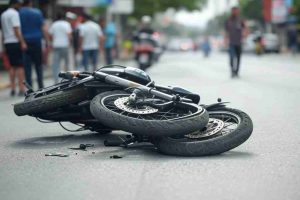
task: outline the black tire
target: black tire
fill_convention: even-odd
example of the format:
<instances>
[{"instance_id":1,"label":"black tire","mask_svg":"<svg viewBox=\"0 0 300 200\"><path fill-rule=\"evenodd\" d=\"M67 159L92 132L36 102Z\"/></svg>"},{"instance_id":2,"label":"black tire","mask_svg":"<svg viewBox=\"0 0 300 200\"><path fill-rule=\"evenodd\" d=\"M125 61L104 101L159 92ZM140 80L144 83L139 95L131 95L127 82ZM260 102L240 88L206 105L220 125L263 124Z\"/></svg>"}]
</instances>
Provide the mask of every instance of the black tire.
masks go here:
<instances>
[{"instance_id":1,"label":"black tire","mask_svg":"<svg viewBox=\"0 0 300 200\"><path fill-rule=\"evenodd\" d=\"M181 118L165 120L152 120L140 119L120 114L109 109L103 104L105 97L109 97L115 95L130 95L123 91L112 91L110 92L105 92L98 95L93 99L90 105L90 109L93 116L107 126L139 135L152 136L161 136L180 135L188 133L205 127L208 122L208 114L206 110L199 107L195 105L197 112L188 116Z\"/></svg>"},{"instance_id":2,"label":"black tire","mask_svg":"<svg viewBox=\"0 0 300 200\"><path fill-rule=\"evenodd\" d=\"M30 115L36 114L52 110L53 109L70 104L79 102L85 99L86 99L87 93L87 92L84 88L80 87L63 91L59 91L48 95L35 98L31 98L25 99L25 101L21 103L18 103L14 105L14 110L15 114L19 116Z\"/></svg>"},{"instance_id":3,"label":"black tire","mask_svg":"<svg viewBox=\"0 0 300 200\"><path fill-rule=\"evenodd\" d=\"M223 108L218 110L208 111L211 117L213 112L215 113L227 112L232 113L236 115L240 118L240 122L235 129L231 132L227 134L213 137L209 137L205 139L193 139L184 137L178 138L165 137L163 138L155 138L153 141L154 145L158 148L159 152L169 155L184 156L203 156L214 155L222 153L230 150L240 145L246 141L250 136L253 130L253 126L252 121L248 115L240 110L228 108Z\"/></svg>"}]
</instances>

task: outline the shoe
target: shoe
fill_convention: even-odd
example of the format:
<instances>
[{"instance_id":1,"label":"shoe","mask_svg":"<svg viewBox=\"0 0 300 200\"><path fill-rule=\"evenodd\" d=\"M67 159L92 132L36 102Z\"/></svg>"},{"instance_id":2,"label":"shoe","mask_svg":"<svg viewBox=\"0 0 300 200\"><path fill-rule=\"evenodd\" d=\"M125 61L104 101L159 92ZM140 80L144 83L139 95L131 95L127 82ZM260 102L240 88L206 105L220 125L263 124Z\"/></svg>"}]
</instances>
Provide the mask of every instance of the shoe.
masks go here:
<instances>
[{"instance_id":1,"label":"shoe","mask_svg":"<svg viewBox=\"0 0 300 200\"><path fill-rule=\"evenodd\" d=\"M10 96L14 97L12 96L15 96L15 90L11 90L10 95Z\"/></svg>"}]
</instances>

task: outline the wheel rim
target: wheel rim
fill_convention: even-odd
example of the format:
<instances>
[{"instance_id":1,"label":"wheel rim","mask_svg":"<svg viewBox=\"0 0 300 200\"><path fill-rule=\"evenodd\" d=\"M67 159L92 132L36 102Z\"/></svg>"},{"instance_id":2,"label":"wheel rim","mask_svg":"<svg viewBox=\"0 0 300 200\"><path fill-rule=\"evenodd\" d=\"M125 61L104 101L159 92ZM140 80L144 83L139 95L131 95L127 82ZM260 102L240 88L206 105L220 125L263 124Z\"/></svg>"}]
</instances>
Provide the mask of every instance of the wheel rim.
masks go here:
<instances>
[{"instance_id":1,"label":"wheel rim","mask_svg":"<svg viewBox=\"0 0 300 200\"><path fill-rule=\"evenodd\" d=\"M209 112L209 121L207 125L204 129L200 130L184 136L183 137L187 139L198 140L204 140L218 137L226 135L231 133L236 130L241 122L241 118L236 114L232 112L226 111L212 111L214 112Z\"/></svg>"},{"instance_id":2,"label":"wheel rim","mask_svg":"<svg viewBox=\"0 0 300 200\"><path fill-rule=\"evenodd\" d=\"M125 111L129 113L139 114L141 115L150 114L158 112L158 109L153 108L149 106L136 107L134 108L130 106L127 104L129 97L120 97L114 101L114 105L121 110Z\"/></svg>"},{"instance_id":3,"label":"wheel rim","mask_svg":"<svg viewBox=\"0 0 300 200\"><path fill-rule=\"evenodd\" d=\"M180 107L181 106L175 107L175 106L170 109L164 111L148 106L138 106L134 105L134 106L127 105L125 104L127 101L129 94L117 94L113 95L110 95L105 97L101 99L101 104L111 111L121 115L138 119L149 120L172 120L179 119L198 114L198 113L203 111L202 107L189 105Z\"/></svg>"}]
</instances>

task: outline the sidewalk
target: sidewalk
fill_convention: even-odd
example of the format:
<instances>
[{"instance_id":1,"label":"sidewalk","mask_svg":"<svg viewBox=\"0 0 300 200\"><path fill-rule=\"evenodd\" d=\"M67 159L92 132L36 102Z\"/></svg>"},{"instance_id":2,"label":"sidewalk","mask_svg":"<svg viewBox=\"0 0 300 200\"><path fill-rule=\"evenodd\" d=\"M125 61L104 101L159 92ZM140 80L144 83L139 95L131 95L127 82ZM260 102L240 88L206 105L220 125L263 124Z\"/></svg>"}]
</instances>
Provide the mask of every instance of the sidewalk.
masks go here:
<instances>
[{"instance_id":1,"label":"sidewalk","mask_svg":"<svg viewBox=\"0 0 300 200\"><path fill-rule=\"evenodd\" d=\"M4 70L5 71L0 71L0 91L4 90L9 88L10 83L9 76L9 72ZM49 66L44 68L44 81L49 80L48 83L52 77L52 69L50 64ZM119 64L127 66L133 66L134 64L132 60L117 60L113 63L118 64ZM36 80L36 75L34 67L32 70L32 75L34 87L38 86L37 85ZM98 66L102 66L104 65L103 60L102 58L99 63ZM75 70L72 64L71 64L69 69L71 70Z\"/></svg>"},{"instance_id":2,"label":"sidewalk","mask_svg":"<svg viewBox=\"0 0 300 200\"><path fill-rule=\"evenodd\" d=\"M10 85L9 74L9 72L7 71L0 71L0 91L3 90L8 89ZM45 80L51 78L52 76L52 72L50 67L46 67L48 68L44 69L44 78ZM36 81L36 76L34 68L33 70L32 77L35 85L37 84ZM17 79L16 82L17 84Z\"/></svg>"}]
</instances>

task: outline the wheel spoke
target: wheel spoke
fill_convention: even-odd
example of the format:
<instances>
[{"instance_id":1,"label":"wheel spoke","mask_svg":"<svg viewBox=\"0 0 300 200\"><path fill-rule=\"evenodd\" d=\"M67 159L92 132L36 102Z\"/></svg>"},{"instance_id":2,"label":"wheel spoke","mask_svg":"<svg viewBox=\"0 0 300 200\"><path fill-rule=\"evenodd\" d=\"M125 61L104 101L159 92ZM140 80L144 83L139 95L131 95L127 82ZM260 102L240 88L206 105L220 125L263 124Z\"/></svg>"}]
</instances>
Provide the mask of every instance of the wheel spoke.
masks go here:
<instances>
[{"instance_id":1,"label":"wheel spoke","mask_svg":"<svg viewBox=\"0 0 300 200\"><path fill-rule=\"evenodd\" d=\"M229 124L223 127L223 129L224 129L233 125L236 125L233 123L229 123Z\"/></svg>"},{"instance_id":2,"label":"wheel spoke","mask_svg":"<svg viewBox=\"0 0 300 200\"><path fill-rule=\"evenodd\" d=\"M232 119L230 118L228 118L228 119L223 122L225 123L227 122Z\"/></svg>"},{"instance_id":3,"label":"wheel spoke","mask_svg":"<svg viewBox=\"0 0 300 200\"><path fill-rule=\"evenodd\" d=\"M133 105L133 106L124 104L127 102L124 98L128 98L128 96L126 95L117 95L115 96L111 96L104 99L103 103L106 107L108 109L112 111L125 116L139 119L152 120L168 120L186 116L193 114L188 108L189 107L185 108L173 107L164 112L164 111L159 110L147 105Z\"/></svg>"},{"instance_id":4,"label":"wheel spoke","mask_svg":"<svg viewBox=\"0 0 300 200\"><path fill-rule=\"evenodd\" d=\"M229 134L234 131L238 128L240 122L239 117L237 114L229 112L223 111L217 112L219 111L215 111L211 113L209 113L210 120L208 124L205 129L200 131L196 134L192 134L184 136L182 137L188 138L192 140L205 140L213 138L222 136L223 135Z\"/></svg>"}]
</instances>

